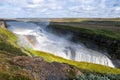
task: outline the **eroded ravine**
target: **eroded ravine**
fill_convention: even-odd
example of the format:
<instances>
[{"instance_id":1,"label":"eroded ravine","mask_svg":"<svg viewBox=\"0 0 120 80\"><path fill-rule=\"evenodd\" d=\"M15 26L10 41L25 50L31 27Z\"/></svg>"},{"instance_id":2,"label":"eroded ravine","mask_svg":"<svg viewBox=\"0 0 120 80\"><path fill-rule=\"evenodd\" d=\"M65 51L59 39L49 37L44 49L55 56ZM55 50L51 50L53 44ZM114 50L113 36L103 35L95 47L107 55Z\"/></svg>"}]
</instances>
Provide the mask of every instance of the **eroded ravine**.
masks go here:
<instances>
[{"instance_id":1,"label":"eroded ravine","mask_svg":"<svg viewBox=\"0 0 120 80\"><path fill-rule=\"evenodd\" d=\"M23 46L25 45L36 50L38 50L51 53L52 54L59 56L64 58L73 60L78 61L82 61L94 63L100 64L112 67L114 67L114 66L109 58L105 55L104 55L106 52L101 53L101 52L86 48L82 43L79 43L79 44L71 42L69 39L71 35L60 37L51 33L47 32L46 29L49 24L49 22L38 22L38 24L37 24L33 22L20 22L14 21L10 21L6 23L10 26L8 26L8 29L15 33L19 36L20 42Z\"/></svg>"}]
</instances>

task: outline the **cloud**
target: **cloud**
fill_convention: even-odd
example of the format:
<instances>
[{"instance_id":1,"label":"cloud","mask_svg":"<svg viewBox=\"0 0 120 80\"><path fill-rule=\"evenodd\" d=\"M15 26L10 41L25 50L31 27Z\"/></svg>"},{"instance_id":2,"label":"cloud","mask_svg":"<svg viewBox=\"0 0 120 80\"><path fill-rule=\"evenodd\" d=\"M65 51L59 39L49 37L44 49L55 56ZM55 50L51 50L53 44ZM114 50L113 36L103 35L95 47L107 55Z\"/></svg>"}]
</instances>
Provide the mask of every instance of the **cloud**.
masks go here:
<instances>
[{"instance_id":1,"label":"cloud","mask_svg":"<svg viewBox=\"0 0 120 80\"><path fill-rule=\"evenodd\" d=\"M82 5L80 6L74 6L67 8L71 11L79 12L84 11L91 11L95 10L95 7L87 5L88 6Z\"/></svg>"},{"instance_id":2,"label":"cloud","mask_svg":"<svg viewBox=\"0 0 120 80\"><path fill-rule=\"evenodd\" d=\"M38 4L44 1L45 0L31 0L34 2L32 3Z\"/></svg>"},{"instance_id":3,"label":"cloud","mask_svg":"<svg viewBox=\"0 0 120 80\"><path fill-rule=\"evenodd\" d=\"M115 10L119 12L120 11L120 7L115 7Z\"/></svg>"},{"instance_id":4,"label":"cloud","mask_svg":"<svg viewBox=\"0 0 120 80\"><path fill-rule=\"evenodd\" d=\"M27 17L25 18L30 17L40 17L38 18L43 17L120 17L120 3L119 5L120 1L120 0L18 0L20 1L16 0L0 0L0 17L7 18Z\"/></svg>"}]
</instances>

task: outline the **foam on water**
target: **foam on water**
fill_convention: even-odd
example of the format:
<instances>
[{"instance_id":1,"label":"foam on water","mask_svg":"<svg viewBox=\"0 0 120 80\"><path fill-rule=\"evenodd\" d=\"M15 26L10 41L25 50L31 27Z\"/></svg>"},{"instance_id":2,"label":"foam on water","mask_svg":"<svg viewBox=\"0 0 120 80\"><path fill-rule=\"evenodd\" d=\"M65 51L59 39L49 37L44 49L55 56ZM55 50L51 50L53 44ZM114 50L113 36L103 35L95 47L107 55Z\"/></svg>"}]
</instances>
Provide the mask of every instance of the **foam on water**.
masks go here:
<instances>
[{"instance_id":1,"label":"foam on water","mask_svg":"<svg viewBox=\"0 0 120 80\"><path fill-rule=\"evenodd\" d=\"M20 43L25 44L30 47L36 50L38 50L48 52L50 53L64 58L73 60L78 61L82 61L94 63L100 64L112 67L114 67L114 66L109 58L103 53L90 49L86 48L83 44L79 43L79 44L71 42L68 38L67 40L67 36L65 37L60 37L46 31L45 29L48 24L48 22L40 23L39 25L32 22L7 22L8 26L9 25L8 29L15 33L19 36L20 40ZM31 47L31 43L32 44L30 40L32 39L32 40L34 39L34 46L32 45ZM35 37L33 38L29 37L31 35ZM26 36L28 36L28 40Z\"/></svg>"}]
</instances>

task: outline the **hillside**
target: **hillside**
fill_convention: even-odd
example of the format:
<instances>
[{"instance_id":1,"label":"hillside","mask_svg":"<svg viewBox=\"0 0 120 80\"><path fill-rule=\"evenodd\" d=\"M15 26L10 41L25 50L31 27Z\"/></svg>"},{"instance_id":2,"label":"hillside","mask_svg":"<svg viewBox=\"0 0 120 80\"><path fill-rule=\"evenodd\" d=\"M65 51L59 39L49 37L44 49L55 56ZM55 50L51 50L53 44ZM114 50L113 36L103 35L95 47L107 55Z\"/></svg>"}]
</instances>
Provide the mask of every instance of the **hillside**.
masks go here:
<instances>
[{"instance_id":1,"label":"hillside","mask_svg":"<svg viewBox=\"0 0 120 80\"><path fill-rule=\"evenodd\" d=\"M1 59L0 67L0 80L37 80L67 80L74 79L79 80L83 78L83 76L87 76L85 77L88 78L91 76L89 75L97 76L97 78L101 78L101 79L105 78L106 80L109 79L113 79L115 80L120 79L119 75L120 73L120 69L114 68L109 67L96 64L89 63L85 62L78 62L70 60L64 59L60 57L55 56L48 53L37 51L32 50L28 48L24 47L24 49L17 45L18 38L16 35L4 28L0 28L0 61ZM34 57L31 57L27 56L28 54Z\"/></svg>"},{"instance_id":2,"label":"hillside","mask_svg":"<svg viewBox=\"0 0 120 80\"><path fill-rule=\"evenodd\" d=\"M82 73L81 71L73 66L72 66L65 64L55 62L51 63L44 61L45 60L39 57L29 57L27 56L25 51L20 49L20 47L16 45L17 38L16 35L6 29L2 27L1 29L0 27L0 61L1 59L0 68L0 80L42 80L40 79L44 80L48 79L48 80L53 78L53 79L57 80L66 79L74 78L76 74L77 75L81 75Z\"/></svg>"}]
</instances>

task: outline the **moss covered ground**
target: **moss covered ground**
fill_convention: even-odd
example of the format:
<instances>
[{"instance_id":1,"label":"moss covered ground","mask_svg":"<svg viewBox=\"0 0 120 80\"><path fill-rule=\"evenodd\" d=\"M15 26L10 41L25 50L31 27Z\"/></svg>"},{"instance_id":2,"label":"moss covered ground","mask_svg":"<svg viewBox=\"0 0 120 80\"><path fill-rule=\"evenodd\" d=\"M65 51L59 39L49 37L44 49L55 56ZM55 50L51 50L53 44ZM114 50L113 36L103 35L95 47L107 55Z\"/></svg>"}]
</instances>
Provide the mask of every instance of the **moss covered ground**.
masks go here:
<instances>
[{"instance_id":1,"label":"moss covered ground","mask_svg":"<svg viewBox=\"0 0 120 80\"><path fill-rule=\"evenodd\" d=\"M120 74L120 69L108 67L106 66L96 64L84 62L79 62L71 60L69 60L56 56L53 55L49 53L43 52L32 50L29 49L29 51L35 55L35 56L39 56L43 58L47 61L50 62L55 62L66 63L70 65L73 65L83 70L92 72L105 73L116 74Z\"/></svg>"},{"instance_id":2,"label":"moss covered ground","mask_svg":"<svg viewBox=\"0 0 120 80\"><path fill-rule=\"evenodd\" d=\"M12 65L10 64L9 60L13 57L20 55L21 57L21 55L25 55L25 54L15 43L17 39L16 35L4 28L0 28L0 80L30 80L27 73L18 66Z\"/></svg>"}]
</instances>

